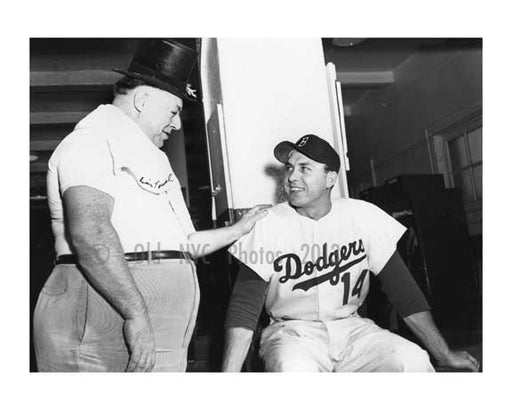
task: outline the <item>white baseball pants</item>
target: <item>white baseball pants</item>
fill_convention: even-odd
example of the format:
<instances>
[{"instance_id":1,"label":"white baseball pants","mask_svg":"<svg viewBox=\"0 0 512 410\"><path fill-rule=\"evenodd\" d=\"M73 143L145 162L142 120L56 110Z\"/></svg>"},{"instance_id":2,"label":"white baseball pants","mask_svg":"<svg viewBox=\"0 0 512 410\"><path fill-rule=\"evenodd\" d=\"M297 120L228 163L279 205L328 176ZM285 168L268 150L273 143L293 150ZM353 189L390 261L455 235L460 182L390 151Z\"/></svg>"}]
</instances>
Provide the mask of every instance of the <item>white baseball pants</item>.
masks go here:
<instances>
[{"instance_id":1,"label":"white baseball pants","mask_svg":"<svg viewBox=\"0 0 512 410\"><path fill-rule=\"evenodd\" d=\"M273 372L413 372L433 372L434 368L431 364L427 352L415 344L387 330L378 327L372 320L354 316L334 321L322 322L291 320L271 323L262 333L260 354L265 364L266 371Z\"/></svg>"}]
</instances>

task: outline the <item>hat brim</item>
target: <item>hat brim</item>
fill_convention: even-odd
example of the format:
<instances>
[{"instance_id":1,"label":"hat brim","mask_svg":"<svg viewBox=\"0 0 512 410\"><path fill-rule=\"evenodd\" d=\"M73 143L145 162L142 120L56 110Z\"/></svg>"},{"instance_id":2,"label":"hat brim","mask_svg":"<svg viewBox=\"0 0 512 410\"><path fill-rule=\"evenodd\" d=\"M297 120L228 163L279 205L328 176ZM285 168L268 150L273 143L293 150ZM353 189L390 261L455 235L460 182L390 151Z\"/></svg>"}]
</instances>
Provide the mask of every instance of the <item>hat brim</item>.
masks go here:
<instances>
[{"instance_id":1,"label":"hat brim","mask_svg":"<svg viewBox=\"0 0 512 410\"><path fill-rule=\"evenodd\" d=\"M289 154L292 150L297 149L297 148L294 143L293 143L289 141L283 141L276 145L274 149L274 157L280 162L285 164L288 160Z\"/></svg>"},{"instance_id":2,"label":"hat brim","mask_svg":"<svg viewBox=\"0 0 512 410\"><path fill-rule=\"evenodd\" d=\"M280 163L287 164L289 156L291 151L295 150L301 153L312 160L321 163L325 163L319 159L312 156L294 143L287 141L281 141L274 149L274 156ZM336 166L332 169L336 172L339 172L339 164Z\"/></svg>"},{"instance_id":3,"label":"hat brim","mask_svg":"<svg viewBox=\"0 0 512 410\"><path fill-rule=\"evenodd\" d=\"M146 75L135 72L125 70L117 69L112 70L126 76L136 79L141 80L148 85L161 89L188 101L195 102L198 100L191 96L174 86L156 77Z\"/></svg>"},{"instance_id":4,"label":"hat brim","mask_svg":"<svg viewBox=\"0 0 512 410\"><path fill-rule=\"evenodd\" d=\"M321 162L316 158L312 157L309 153L305 152L302 148L297 146L296 144L289 141L281 141L274 149L274 155L277 160L285 165L288 161L289 155L291 151L295 150L301 153L311 159L317 162Z\"/></svg>"}]
</instances>

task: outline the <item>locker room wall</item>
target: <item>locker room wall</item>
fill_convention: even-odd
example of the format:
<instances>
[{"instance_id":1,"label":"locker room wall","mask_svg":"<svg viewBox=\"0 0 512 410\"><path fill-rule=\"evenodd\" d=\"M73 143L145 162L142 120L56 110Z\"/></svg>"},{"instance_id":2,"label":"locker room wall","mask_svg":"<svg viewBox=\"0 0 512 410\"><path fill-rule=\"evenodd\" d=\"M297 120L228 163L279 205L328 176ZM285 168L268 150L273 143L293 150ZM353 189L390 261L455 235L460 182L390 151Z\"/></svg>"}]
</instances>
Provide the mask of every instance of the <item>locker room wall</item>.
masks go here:
<instances>
[{"instance_id":1,"label":"locker room wall","mask_svg":"<svg viewBox=\"0 0 512 410\"><path fill-rule=\"evenodd\" d=\"M420 53L416 53L394 71L394 83L383 89L370 91L352 107L352 114L347 120L347 136L352 170L349 174L349 183L355 193L372 183L370 160L374 158L377 184L400 174L422 174L431 172L424 130L439 122L447 121L451 117L455 118L482 105L482 48L468 48L466 49L447 49Z\"/></svg>"}]
</instances>

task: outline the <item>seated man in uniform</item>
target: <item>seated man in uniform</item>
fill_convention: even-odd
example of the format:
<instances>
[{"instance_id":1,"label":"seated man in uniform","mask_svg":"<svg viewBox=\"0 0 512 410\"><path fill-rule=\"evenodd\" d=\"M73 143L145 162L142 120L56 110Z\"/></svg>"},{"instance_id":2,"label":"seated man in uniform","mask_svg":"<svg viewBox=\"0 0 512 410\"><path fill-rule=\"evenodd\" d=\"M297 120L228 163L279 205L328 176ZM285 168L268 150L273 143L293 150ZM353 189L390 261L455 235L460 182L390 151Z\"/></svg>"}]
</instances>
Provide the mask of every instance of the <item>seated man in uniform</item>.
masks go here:
<instances>
[{"instance_id":1,"label":"seated man in uniform","mask_svg":"<svg viewBox=\"0 0 512 410\"><path fill-rule=\"evenodd\" d=\"M384 290L406 323L419 338L439 364L478 372L479 362L465 351L454 351L450 349L434 323L427 302L395 248L406 228L373 204L353 199L331 200L331 191L336 182L340 165L339 156L326 141L314 135L304 135L295 144L285 140L275 147L274 156L286 166L285 190L289 200L270 209L267 217L257 223L254 230L241 238L230 248L230 252L242 263L232 295L226 319L226 343L222 371L241 371L263 304L271 322L262 332L260 353L267 371L377 372L406 371L427 372L434 371L427 352L415 344L376 325L372 320L360 317L357 312L368 293L370 272L379 276Z\"/></svg>"}]
</instances>

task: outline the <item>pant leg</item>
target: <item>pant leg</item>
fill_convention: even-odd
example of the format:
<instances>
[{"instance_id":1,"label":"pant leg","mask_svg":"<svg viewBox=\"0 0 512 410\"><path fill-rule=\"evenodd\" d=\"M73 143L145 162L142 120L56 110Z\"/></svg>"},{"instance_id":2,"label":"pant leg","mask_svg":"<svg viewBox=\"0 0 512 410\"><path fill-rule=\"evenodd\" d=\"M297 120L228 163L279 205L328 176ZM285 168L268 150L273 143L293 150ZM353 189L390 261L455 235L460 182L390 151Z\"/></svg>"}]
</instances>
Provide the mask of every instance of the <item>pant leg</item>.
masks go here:
<instances>
[{"instance_id":1,"label":"pant leg","mask_svg":"<svg viewBox=\"0 0 512 410\"><path fill-rule=\"evenodd\" d=\"M183 260L159 260L129 263L129 267L138 288L145 300L154 334L156 351L154 372L182 372L186 371L188 346L194 329L199 301L199 291L194 264ZM89 294L89 305L86 326L81 346L81 371L124 371L129 359L122 329L123 322L121 316L91 287Z\"/></svg>"},{"instance_id":2,"label":"pant leg","mask_svg":"<svg viewBox=\"0 0 512 410\"><path fill-rule=\"evenodd\" d=\"M40 293L34 314L34 342L38 371L43 372L69 372L100 371L117 372L124 371L129 357L122 329L123 319L88 283L76 265L56 265Z\"/></svg>"},{"instance_id":3,"label":"pant leg","mask_svg":"<svg viewBox=\"0 0 512 410\"><path fill-rule=\"evenodd\" d=\"M58 265L50 277L39 298L34 317L34 341L39 371L96 371L121 372L125 370L129 357L123 333L123 319L112 306L87 283L78 269L72 265ZM187 350L195 324L199 299L199 291L194 264L179 260L129 263L130 269L147 306L155 337L156 353L156 362L154 371L185 371L187 362Z\"/></svg>"},{"instance_id":4,"label":"pant leg","mask_svg":"<svg viewBox=\"0 0 512 410\"><path fill-rule=\"evenodd\" d=\"M260 354L265 364L266 371L271 372L328 372L332 371L332 363L329 356L327 340L328 336L325 328L322 323L298 321L277 322L272 324L263 331L260 346Z\"/></svg>"},{"instance_id":5,"label":"pant leg","mask_svg":"<svg viewBox=\"0 0 512 410\"><path fill-rule=\"evenodd\" d=\"M79 371L78 360L80 348L80 341L83 335L85 320L85 313L87 301L87 284L77 269L71 265L57 265L53 270L41 291L34 311L33 330L33 340L38 371L43 372L68 372Z\"/></svg>"},{"instance_id":6,"label":"pant leg","mask_svg":"<svg viewBox=\"0 0 512 410\"><path fill-rule=\"evenodd\" d=\"M345 340L346 344L339 352L334 371L341 372L433 372L434 369L430 362L428 353L415 344L387 330L380 328L371 320L358 317L343 319L347 336Z\"/></svg>"},{"instance_id":7,"label":"pant leg","mask_svg":"<svg viewBox=\"0 0 512 410\"><path fill-rule=\"evenodd\" d=\"M162 288L167 289L168 296L156 300L152 303L148 303L148 307L155 334L156 352L156 362L153 372L186 372L188 349L195 327L200 299L200 292L194 263L183 260L170 260L161 262L161 268L165 272L159 281L155 282L143 280L144 276L152 275L151 271L146 273L143 265L138 272L139 288L146 299L150 299L150 295L154 295Z\"/></svg>"}]
</instances>

